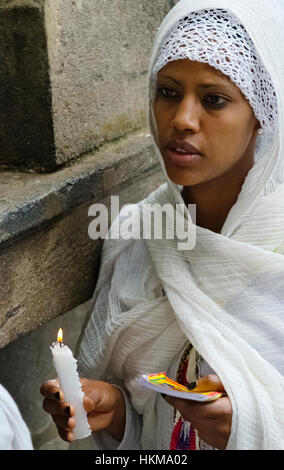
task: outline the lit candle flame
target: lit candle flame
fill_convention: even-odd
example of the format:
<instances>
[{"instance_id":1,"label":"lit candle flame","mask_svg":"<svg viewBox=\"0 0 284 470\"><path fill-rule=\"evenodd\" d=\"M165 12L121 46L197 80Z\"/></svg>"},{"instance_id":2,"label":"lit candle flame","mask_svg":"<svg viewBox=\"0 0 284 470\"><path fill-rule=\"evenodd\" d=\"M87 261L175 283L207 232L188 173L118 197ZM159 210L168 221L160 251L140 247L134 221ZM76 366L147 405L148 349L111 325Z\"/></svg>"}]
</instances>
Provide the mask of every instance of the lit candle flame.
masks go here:
<instances>
[{"instance_id":1,"label":"lit candle flame","mask_svg":"<svg viewBox=\"0 0 284 470\"><path fill-rule=\"evenodd\" d=\"M61 328L60 328L58 332L57 338L57 342L60 343L64 342L63 341L63 332Z\"/></svg>"}]
</instances>

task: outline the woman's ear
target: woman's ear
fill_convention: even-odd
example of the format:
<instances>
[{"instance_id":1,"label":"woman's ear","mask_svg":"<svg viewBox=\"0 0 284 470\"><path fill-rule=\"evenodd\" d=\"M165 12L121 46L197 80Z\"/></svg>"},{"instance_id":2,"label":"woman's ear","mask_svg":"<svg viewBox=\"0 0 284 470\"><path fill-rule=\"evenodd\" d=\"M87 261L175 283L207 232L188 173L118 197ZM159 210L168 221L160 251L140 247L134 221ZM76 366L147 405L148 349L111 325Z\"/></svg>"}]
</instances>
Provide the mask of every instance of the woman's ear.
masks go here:
<instances>
[{"instance_id":1,"label":"woman's ear","mask_svg":"<svg viewBox=\"0 0 284 470\"><path fill-rule=\"evenodd\" d=\"M257 123L254 129L254 135L258 136L259 135L263 134L263 130L259 122L257 120Z\"/></svg>"},{"instance_id":2,"label":"woman's ear","mask_svg":"<svg viewBox=\"0 0 284 470\"><path fill-rule=\"evenodd\" d=\"M255 131L254 131L256 135L261 135L263 132L263 130L260 123L259 122L258 120L255 128Z\"/></svg>"}]
</instances>

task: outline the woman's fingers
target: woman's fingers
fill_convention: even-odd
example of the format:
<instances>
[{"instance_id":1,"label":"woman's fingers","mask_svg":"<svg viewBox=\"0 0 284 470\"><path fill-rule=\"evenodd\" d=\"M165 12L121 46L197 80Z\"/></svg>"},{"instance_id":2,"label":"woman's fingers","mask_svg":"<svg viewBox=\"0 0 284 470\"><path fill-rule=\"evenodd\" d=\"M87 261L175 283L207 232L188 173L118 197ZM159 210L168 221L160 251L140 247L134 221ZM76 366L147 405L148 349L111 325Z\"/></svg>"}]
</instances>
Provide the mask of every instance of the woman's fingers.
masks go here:
<instances>
[{"instance_id":1,"label":"woman's fingers","mask_svg":"<svg viewBox=\"0 0 284 470\"><path fill-rule=\"evenodd\" d=\"M74 441L75 441L75 437L73 432L69 431L64 430L66 429L58 428L58 432L60 437L65 441L70 443Z\"/></svg>"},{"instance_id":2,"label":"woman's fingers","mask_svg":"<svg viewBox=\"0 0 284 470\"><path fill-rule=\"evenodd\" d=\"M58 433L63 440L67 442L74 442L75 438L73 431L76 424L76 420L72 417L75 413L74 407L65 402L58 403L53 400L44 399L43 406L44 410L51 414L53 420L57 427Z\"/></svg>"},{"instance_id":3,"label":"woman's fingers","mask_svg":"<svg viewBox=\"0 0 284 470\"><path fill-rule=\"evenodd\" d=\"M95 404L93 399L88 396L85 395L83 399L83 404L85 409L88 413L93 411L95 408Z\"/></svg>"},{"instance_id":4,"label":"woman's fingers","mask_svg":"<svg viewBox=\"0 0 284 470\"><path fill-rule=\"evenodd\" d=\"M48 400L50 399L44 399L43 402L43 409L48 413L54 415L59 415L67 417L71 417L75 415L75 410L74 406L71 405L66 402L59 402L52 400L54 399Z\"/></svg>"},{"instance_id":5,"label":"woman's fingers","mask_svg":"<svg viewBox=\"0 0 284 470\"><path fill-rule=\"evenodd\" d=\"M166 396L165 399L169 404L178 409L183 418L191 422L199 421L203 419L217 419L225 415L230 415L232 412L231 404L229 398L227 397L220 398L217 400L205 403L194 402L189 400Z\"/></svg>"},{"instance_id":6,"label":"woman's fingers","mask_svg":"<svg viewBox=\"0 0 284 470\"><path fill-rule=\"evenodd\" d=\"M179 399L172 397L165 396L166 401L171 405L178 409L184 420L190 422L199 433L201 439L202 439L209 444L219 449L225 449L231 432L232 414L232 407L229 397L223 397L215 401L204 403L191 402L190 400L183 399Z\"/></svg>"},{"instance_id":7,"label":"woman's fingers","mask_svg":"<svg viewBox=\"0 0 284 470\"><path fill-rule=\"evenodd\" d=\"M64 395L63 391L59 388L59 383L58 379L54 379L43 383L40 388L40 393L46 398L52 400L60 401L64 401Z\"/></svg>"},{"instance_id":8,"label":"woman's fingers","mask_svg":"<svg viewBox=\"0 0 284 470\"><path fill-rule=\"evenodd\" d=\"M92 430L97 431L102 430L107 428L111 425L113 418L114 412L112 411L107 413L95 412L88 413L88 421L92 429Z\"/></svg>"},{"instance_id":9,"label":"woman's fingers","mask_svg":"<svg viewBox=\"0 0 284 470\"><path fill-rule=\"evenodd\" d=\"M70 418L58 415L52 415L53 420L58 428L61 428L67 431L72 431L76 425L76 420L73 418L72 417Z\"/></svg>"},{"instance_id":10,"label":"woman's fingers","mask_svg":"<svg viewBox=\"0 0 284 470\"><path fill-rule=\"evenodd\" d=\"M123 435L125 424L125 403L124 398L120 390L116 387L108 383L84 378L80 379L84 394L83 401L84 407L87 412L88 419L92 429L96 430L109 428L111 426L111 432L115 438ZM64 440L70 442L75 439L72 430L75 425L76 421L68 418L73 418L75 414L75 407L65 401L63 392L59 387L58 380L43 383L40 389L41 393L44 396L43 407L46 412L52 415L52 417L57 426L59 434Z\"/></svg>"},{"instance_id":11,"label":"woman's fingers","mask_svg":"<svg viewBox=\"0 0 284 470\"><path fill-rule=\"evenodd\" d=\"M224 386L223 385L218 375L214 374L210 374L200 378L197 382L195 388L190 388L191 391L195 393L213 391L225 392Z\"/></svg>"}]
</instances>

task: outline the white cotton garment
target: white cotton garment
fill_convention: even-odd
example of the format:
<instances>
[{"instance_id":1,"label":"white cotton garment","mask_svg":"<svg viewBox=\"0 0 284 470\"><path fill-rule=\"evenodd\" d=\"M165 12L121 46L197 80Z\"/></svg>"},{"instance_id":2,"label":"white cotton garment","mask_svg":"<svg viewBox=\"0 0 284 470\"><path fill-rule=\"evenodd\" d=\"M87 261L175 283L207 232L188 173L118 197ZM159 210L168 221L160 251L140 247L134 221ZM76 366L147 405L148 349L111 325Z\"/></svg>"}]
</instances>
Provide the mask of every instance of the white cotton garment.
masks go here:
<instances>
[{"instance_id":1,"label":"white cotton garment","mask_svg":"<svg viewBox=\"0 0 284 470\"><path fill-rule=\"evenodd\" d=\"M100 275L93 299L93 310L82 341L79 360L81 374L122 384L128 391L133 407L143 418L141 449L158 449L157 433L164 431L157 428L156 393L139 389L136 379L140 373L168 371L176 356L189 342L219 376L230 398L233 410L231 434L227 446L227 450L278 450L284 447L284 256L274 249L284 244L284 123L283 119L284 101L284 31L283 27L284 7L282 0L181 0L168 14L158 30L149 69L149 124L155 140L157 135L153 109L152 71L163 41L177 22L192 12L204 9L219 8L229 10L246 29L263 64L270 76L277 99L277 128L269 139L259 136L255 164L248 174L237 201L230 211L220 234L191 224L196 230L196 244L193 250L178 250L178 239L117 240L105 239ZM142 215L144 204L184 204L180 188L169 180L161 154L157 147L157 156L165 176L165 183L137 205ZM191 220L190 213L186 209L186 217Z\"/></svg>"},{"instance_id":2,"label":"white cotton garment","mask_svg":"<svg viewBox=\"0 0 284 470\"><path fill-rule=\"evenodd\" d=\"M14 400L7 390L0 384L0 450L33 450L33 447L29 430L21 415L18 407Z\"/></svg>"}]
</instances>

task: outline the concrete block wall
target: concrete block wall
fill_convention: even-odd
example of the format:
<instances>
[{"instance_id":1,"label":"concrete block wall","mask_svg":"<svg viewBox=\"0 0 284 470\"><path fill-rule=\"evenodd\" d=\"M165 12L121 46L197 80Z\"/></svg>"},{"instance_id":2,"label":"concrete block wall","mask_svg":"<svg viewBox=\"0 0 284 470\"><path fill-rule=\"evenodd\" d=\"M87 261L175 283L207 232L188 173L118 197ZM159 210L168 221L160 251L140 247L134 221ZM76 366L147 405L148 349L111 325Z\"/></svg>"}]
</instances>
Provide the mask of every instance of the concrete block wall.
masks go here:
<instances>
[{"instance_id":1,"label":"concrete block wall","mask_svg":"<svg viewBox=\"0 0 284 470\"><path fill-rule=\"evenodd\" d=\"M66 342L76 353L89 312L89 303L98 277L102 240L94 241L88 237L88 209L95 202L110 204L111 195L120 195L120 206L140 200L164 182L155 154L155 149L146 124L146 81L148 64L155 32L165 14L177 1L171 0L55 0L0 0L0 56L0 100L5 104L0 110L0 346L0 381L14 397L31 432L35 449L68 449L68 445L58 438L55 426L50 417L44 413L39 388L42 382L54 376L49 346L55 340L58 328L62 326Z\"/></svg>"}]
</instances>

